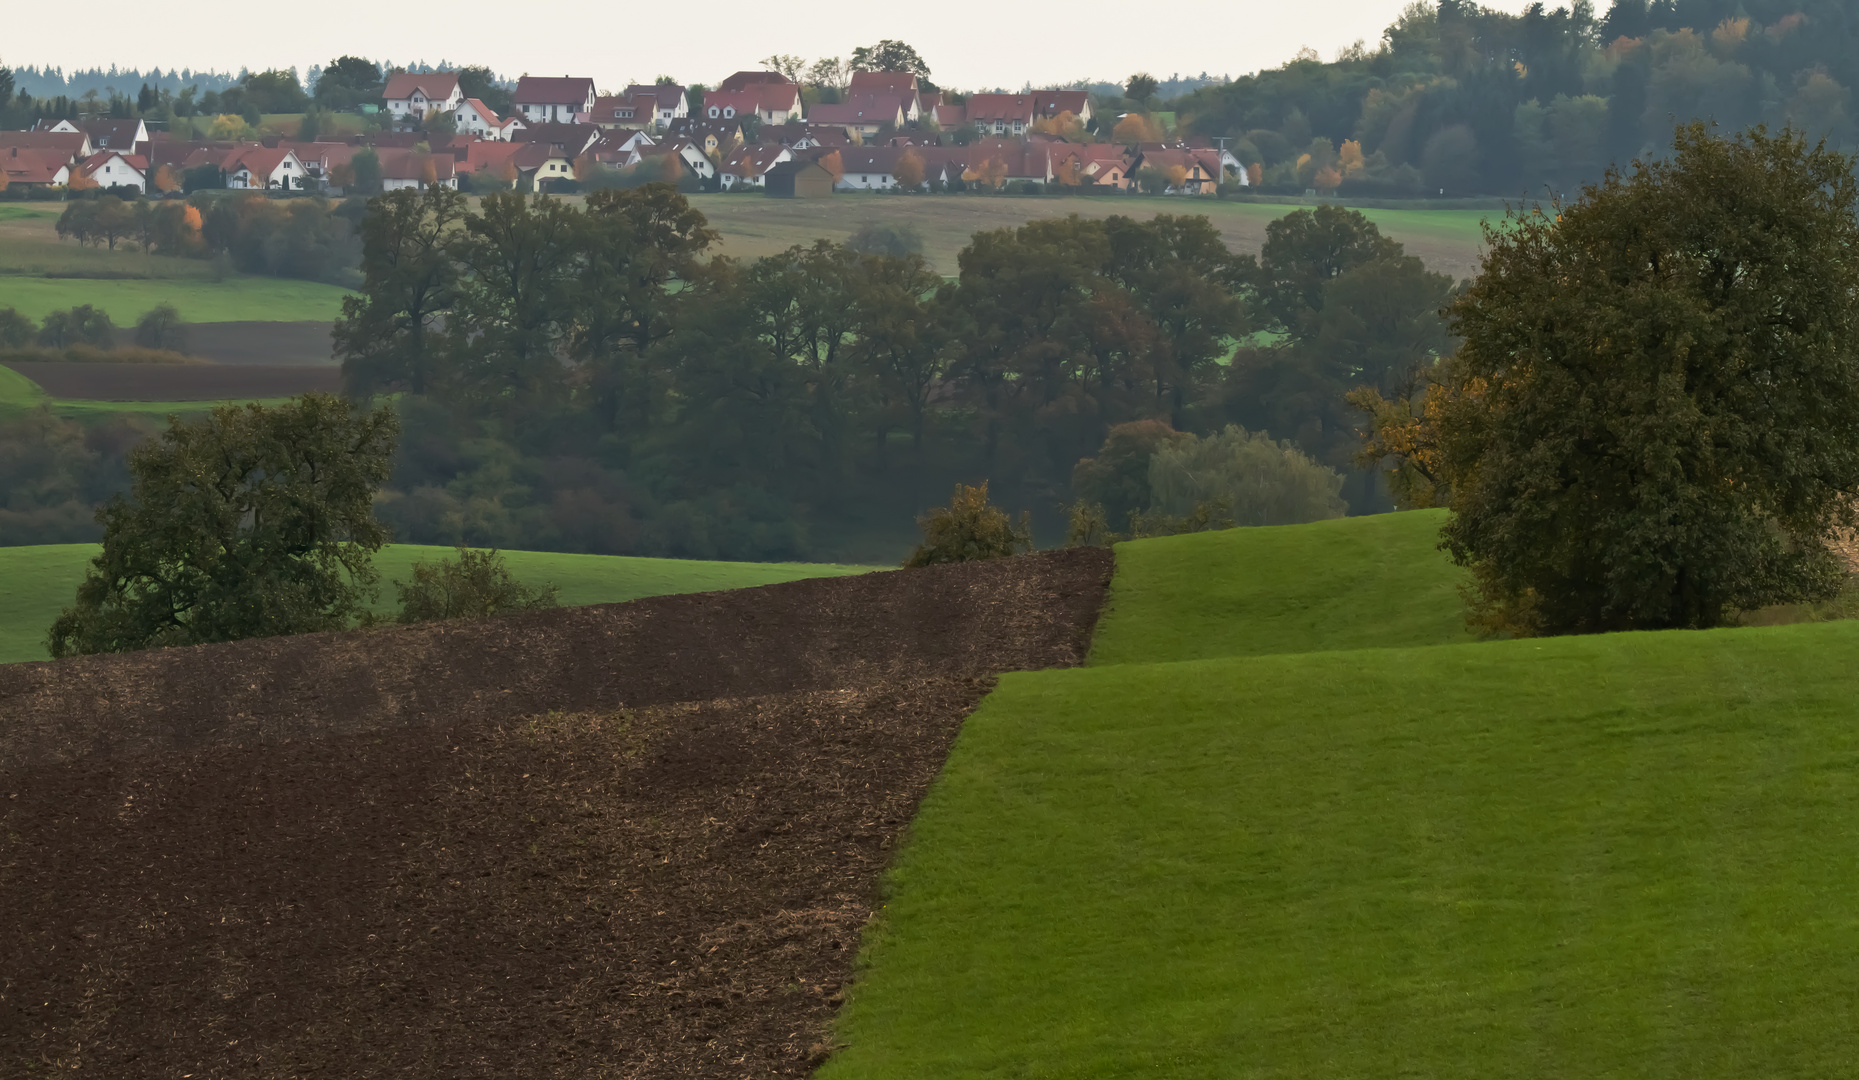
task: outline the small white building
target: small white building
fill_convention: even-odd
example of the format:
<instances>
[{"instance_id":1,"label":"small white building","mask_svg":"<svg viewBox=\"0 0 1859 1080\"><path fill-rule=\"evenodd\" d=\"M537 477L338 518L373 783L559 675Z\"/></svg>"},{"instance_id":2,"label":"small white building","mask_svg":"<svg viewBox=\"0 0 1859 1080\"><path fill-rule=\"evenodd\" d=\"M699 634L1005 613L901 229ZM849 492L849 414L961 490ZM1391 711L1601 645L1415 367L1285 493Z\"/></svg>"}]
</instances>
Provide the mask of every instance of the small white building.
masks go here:
<instances>
[{"instance_id":1,"label":"small white building","mask_svg":"<svg viewBox=\"0 0 1859 1080\"><path fill-rule=\"evenodd\" d=\"M79 163L79 174L105 188L119 187L132 188L139 193L147 194L147 158L137 155L129 155L112 151L102 151Z\"/></svg>"},{"instance_id":2,"label":"small white building","mask_svg":"<svg viewBox=\"0 0 1859 1080\"><path fill-rule=\"evenodd\" d=\"M524 75L519 81L513 100L516 112L528 123L573 123L591 113L596 99L595 86L591 78L565 77L537 77Z\"/></svg>"},{"instance_id":3,"label":"small white building","mask_svg":"<svg viewBox=\"0 0 1859 1080\"><path fill-rule=\"evenodd\" d=\"M464 102L457 73L429 73L406 73L393 75L388 79L383 94L389 113L397 121L424 119L428 112L452 112Z\"/></svg>"},{"instance_id":4,"label":"small white building","mask_svg":"<svg viewBox=\"0 0 1859 1080\"><path fill-rule=\"evenodd\" d=\"M506 118L500 117L480 100L475 98L467 98L455 109L455 125L458 132L491 141L510 141L514 132L522 130L525 126L522 120L514 116Z\"/></svg>"},{"instance_id":5,"label":"small white building","mask_svg":"<svg viewBox=\"0 0 1859 1080\"><path fill-rule=\"evenodd\" d=\"M232 151L224 167L227 188L241 190L301 190L309 188L309 177L304 165L292 149L253 147Z\"/></svg>"}]
</instances>

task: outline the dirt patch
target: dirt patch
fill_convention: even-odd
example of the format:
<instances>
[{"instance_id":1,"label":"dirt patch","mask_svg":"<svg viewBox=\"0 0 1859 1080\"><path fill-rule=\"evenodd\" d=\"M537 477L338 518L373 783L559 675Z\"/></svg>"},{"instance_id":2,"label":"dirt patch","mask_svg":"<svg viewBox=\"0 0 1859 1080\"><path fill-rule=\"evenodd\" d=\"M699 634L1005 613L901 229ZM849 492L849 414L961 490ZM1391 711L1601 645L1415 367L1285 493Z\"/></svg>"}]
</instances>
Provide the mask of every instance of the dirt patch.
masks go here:
<instances>
[{"instance_id":1,"label":"dirt patch","mask_svg":"<svg viewBox=\"0 0 1859 1080\"><path fill-rule=\"evenodd\" d=\"M535 614L472 624L297 638L0 668L0 1075L125 1076L746 1077L804 1075L816 1064L888 855L993 672L1079 663L1111 572L1109 553L1094 550Z\"/></svg>"},{"instance_id":2,"label":"dirt patch","mask_svg":"<svg viewBox=\"0 0 1859 1080\"><path fill-rule=\"evenodd\" d=\"M214 401L285 397L312 391L340 392L340 370L332 366L294 365L261 365L16 362L5 365L41 386L54 398L115 401Z\"/></svg>"},{"instance_id":3,"label":"dirt patch","mask_svg":"<svg viewBox=\"0 0 1859 1080\"><path fill-rule=\"evenodd\" d=\"M189 353L220 364L243 365L333 365L331 334L333 323L317 321L268 322L238 321L189 324L186 328Z\"/></svg>"}]
</instances>

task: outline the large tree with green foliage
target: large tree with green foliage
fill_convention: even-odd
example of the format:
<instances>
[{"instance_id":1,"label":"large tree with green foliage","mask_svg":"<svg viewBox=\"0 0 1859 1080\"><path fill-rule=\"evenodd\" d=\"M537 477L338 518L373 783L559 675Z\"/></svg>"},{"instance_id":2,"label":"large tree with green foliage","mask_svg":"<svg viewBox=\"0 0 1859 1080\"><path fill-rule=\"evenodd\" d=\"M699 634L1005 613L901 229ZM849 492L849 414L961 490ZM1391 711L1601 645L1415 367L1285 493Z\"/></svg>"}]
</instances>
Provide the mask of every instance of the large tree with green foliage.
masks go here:
<instances>
[{"instance_id":1,"label":"large tree with green foliage","mask_svg":"<svg viewBox=\"0 0 1859 1080\"><path fill-rule=\"evenodd\" d=\"M373 512L373 496L388 476L398 423L388 408L362 414L334 396L310 394L281 406L225 406L198 420L174 418L159 439L130 453L131 491L108 502L97 514L104 531L102 553L94 559L72 607L65 609L49 631L48 646L54 657L340 629L363 611L377 581L370 557L388 538Z\"/></svg>"},{"instance_id":2,"label":"large tree with green foliage","mask_svg":"<svg viewBox=\"0 0 1859 1080\"><path fill-rule=\"evenodd\" d=\"M360 293L343 298L343 319L336 324L333 336L336 355L342 359L345 383L350 393L362 396L382 388L405 388L416 394L427 393L436 362L435 324L454 302L458 276L451 252L468 200L453 189L435 185L422 192L406 189L379 196L361 220L363 288Z\"/></svg>"},{"instance_id":3,"label":"large tree with green foliage","mask_svg":"<svg viewBox=\"0 0 1859 1080\"><path fill-rule=\"evenodd\" d=\"M1556 213L1526 212L1487 233L1490 249L1479 277L1451 309L1462 344L1451 362L1437 409L1438 445L1453 515L1444 533L1447 549L1477 576L1476 621L1491 630L1552 633L1713 626L1764 605L1827 598L1845 577L1825 542L1833 528L1852 525L1859 477L1859 202L1850 159L1785 133L1722 138L1697 123L1679 131L1670 157L1615 175Z\"/></svg>"}]
</instances>

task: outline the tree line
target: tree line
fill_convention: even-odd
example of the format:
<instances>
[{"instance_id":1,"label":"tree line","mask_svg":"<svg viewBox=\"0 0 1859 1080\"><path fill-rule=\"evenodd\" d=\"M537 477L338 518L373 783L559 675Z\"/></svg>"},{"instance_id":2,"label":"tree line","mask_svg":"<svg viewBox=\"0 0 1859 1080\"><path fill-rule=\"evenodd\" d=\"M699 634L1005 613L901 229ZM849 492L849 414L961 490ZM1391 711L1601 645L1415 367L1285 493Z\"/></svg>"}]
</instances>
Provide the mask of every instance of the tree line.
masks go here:
<instances>
[{"instance_id":1,"label":"tree line","mask_svg":"<svg viewBox=\"0 0 1859 1080\"><path fill-rule=\"evenodd\" d=\"M1859 81L1859 12L1854 0L1617 0L1602 18L1586 0L1554 9L1535 2L1516 15L1460 0L1410 4L1373 49L1358 43L1327 63L1308 50L1283 66L1199 90L1171 103L1195 133L1236 137L1233 149L1243 162L1261 162L1265 191L1337 190L1346 195L1417 196L1574 192L1613 165L1664 152L1672 127L1696 117L1735 131L1757 123L1792 126L1814 140L1824 137L1837 147L1853 142L1850 91Z\"/></svg>"},{"instance_id":2,"label":"tree line","mask_svg":"<svg viewBox=\"0 0 1859 1080\"><path fill-rule=\"evenodd\" d=\"M1121 423L1154 419L1174 430L1213 434L1232 424L1294 440L1327 466L1347 468L1354 449L1344 394L1363 383L1392 389L1446 345L1435 311L1453 287L1351 210L1300 211L1274 224L1261 257L1234 255L1204 216L1059 218L977 234L959 257L959 276L944 281L917 254L873 254L828 241L745 262L715 256L716 234L679 193L664 184L589 194L584 205L502 192L473 205L450 190L391 193L373 200L360 225L363 283L334 332L349 393L358 399L394 392L407 437L381 512L405 540L739 558L790 558L847 550L850 537L885 533L958 480L992 479L997 494L1052 521L1072 496L1072 472ZM1383 505L1367 473L1345 493L1357 510Z\"/></svg>"}]
</instances>

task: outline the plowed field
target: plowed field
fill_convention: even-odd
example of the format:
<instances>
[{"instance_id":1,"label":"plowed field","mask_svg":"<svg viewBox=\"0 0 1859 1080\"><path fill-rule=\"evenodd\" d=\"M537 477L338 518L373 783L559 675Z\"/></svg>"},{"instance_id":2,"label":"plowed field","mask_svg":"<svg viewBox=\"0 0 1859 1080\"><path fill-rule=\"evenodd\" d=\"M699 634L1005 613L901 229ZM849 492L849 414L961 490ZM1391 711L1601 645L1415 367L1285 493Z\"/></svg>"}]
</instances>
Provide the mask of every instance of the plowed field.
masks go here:
<instances>
[{"instance_id":1,"label":"plowed field","mask_svg":"<svg viewBox=\"0 0 1859 1080\"><path fill-rule=\"evenodd\" d=\"M1111 571L1109 553L1094 550L435 625L0 667L0 1075L259 1077L755 1077L805 1074L826 1052L827 1032L883 867L966 715L999 672L1080 663Z\"/></svg>"},{"instance_id":2,"label":"plowed field","mask_svg":"<svg viewBox=\"0 0 1859 1080\"><path fill-rule=\"evenodd\" d=\"M41 386L51 396L64 399L115 401L203 401L244 400L292 396L312 391L335 393L340 391L340 368L324 365L80 363L62 362L18 362L5 365Z\"/></svg>"}]
</instances>

